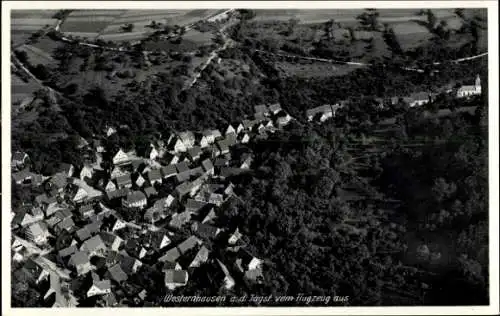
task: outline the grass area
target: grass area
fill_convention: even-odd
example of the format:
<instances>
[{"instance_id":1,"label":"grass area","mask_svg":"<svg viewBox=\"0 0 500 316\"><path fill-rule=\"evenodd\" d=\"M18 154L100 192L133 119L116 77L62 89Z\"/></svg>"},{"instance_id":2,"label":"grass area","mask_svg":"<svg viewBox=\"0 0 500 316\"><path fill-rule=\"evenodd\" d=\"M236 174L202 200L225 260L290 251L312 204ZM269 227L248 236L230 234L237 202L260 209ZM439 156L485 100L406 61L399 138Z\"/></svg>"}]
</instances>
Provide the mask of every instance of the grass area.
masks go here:
<instances>
[{"instance_id":1,"label":"grass area","mask_svg":"<svg viewBox=\"0 0 500 316\"><path fill-rule=\"evenodd\" d=\"M183 39L178 42L172 39L168 39L170 40L148 41L144 42L145 48L147 50L173 51L180 52L188 52L196 50L200 46L195 42L189 40Z\"/></svg>"},{"instance_id":2,"label":"grass area","mask_svg":"<svg viewBox=\"0 0 500 316\"><path fill-rule=\"evenodd\" d=\"M17 49L17 50L26 52L27 56L28 56L28 60L31 65L36 65L41 64L45 66L53 66L57 64L57 61L52 58L50 51L48 52L37 47L32 45L24 45Z\"/></svg>"},{"instance_id":3,"label":"grass area","mask_svg":"<svg viewBox=\"0 0 500 316\"><path fill-rule=\"evenodd\" d=\"M25 100L32 97L33 93L40 88L38 84L32 80L25 81L15 74L12 74L11 79L11 103L14 104L21 103Z\"/></svg>"},{"instance_id":4,"label":"grass area","mask_svg":"<svg viewBox=\"0 0 500 316\"><path fill-rule=\"evenodd\" d=\"M14 45L18 45L24 43L32 34L46 26L46 25L53 26L57 23L57 20L51 17L56 13L56 10L12 10L11 13L11 39Z\"/></svg>"}]
</instances>

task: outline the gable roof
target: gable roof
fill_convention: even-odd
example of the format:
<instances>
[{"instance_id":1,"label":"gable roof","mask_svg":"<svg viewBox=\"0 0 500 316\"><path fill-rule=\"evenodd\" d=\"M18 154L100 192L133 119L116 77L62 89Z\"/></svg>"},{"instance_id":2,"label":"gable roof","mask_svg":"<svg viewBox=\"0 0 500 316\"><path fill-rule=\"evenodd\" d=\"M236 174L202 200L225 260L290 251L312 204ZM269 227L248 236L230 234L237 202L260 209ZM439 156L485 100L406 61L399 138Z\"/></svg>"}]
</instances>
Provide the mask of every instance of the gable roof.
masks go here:
<instances>
[{"instance_id":1,"label":"gable roof","mask_svg":"<svg viewBox=\"0 0 500 316\"><path fill-rule=\"evenodd\" d=\"M161 172L163 176L164 177L175 176L173 175L177 174L177 170L175 165L169 165L161 168Z\"/></svg>"},{"instance_id":2,"label":"gable roof","mask_svg":"<svg viewBox=\"0 0 500 316\"><path fill-rule=\"evenodd\" d=\"M107 198L110 200L127 196L130 191L130 189L126 188L116 190L107 192Z\"/></svg>"},{"instance_id":3,"label":"gable roof","mask_svg":"<svg viewBox=\"0 0 500 316\"><path fill-rule=\"evenodd\" d=\"M75 252L71 257L69 261L69 264L76 267L80 265L83 265L89 263L89 257L87 252L85 251L77 251L79 252Z\"/></svg>"},{"instance_id":4,"label":"gable roof","mask_svg":"<svg viewBox=\"0 0 500 316\"><path fill-rule=\"evenodd\" d=\"M91 252L95 251L99 249L106 249L106 246L103 240L102 239L99 235L96 235L92 237L84 242L83 242L82 246L82 250L85 250Z\"/></svg>"},{"instance_id":5,"label":"gable roof","mask_svg":"<svg viewBox=\"0 0 500 316\"><path fill-rule=\"evenodd\" d=\"M166 252L163 256L158 259L158 261L162 262L166 262L175 263L180 256L181 255L177 247L174 247Z\"/></svg>"},{"instance_id":6,"label":"gable roof","mask_svg":"<svg viewBox=\"0 0 500 316\"><path fill-rule=\"evenodd\" d=\"M162 178L161 172L160 169L151 169L147 174L147 176L150 181L157 180L161 180Z\"/></svg>"},{"instance_id":7,"label":"gable roof","mask_svg":"<svg viewBox=\"0 0 500 316\"><path fill-rule=\"evenodd\" d=\"M168 284L184 284L187 282L188 278L188 272L184 270L180 270L170 269L165 271L165 283Z\"/></svg>"},{"instance_id":8,"label":"gable roof","mask_svg":"<svg viewBox=\"0 0 500 316\"><path fill-rule=\"evenodd\" d=\"M133 191L129 193L126 198L126 202L130 204L133 203L145 200L147 200L147 199L144 193L140 191Z\"/></svg>"},{"instance_id":9,"label":"gable roof","mask_svg":"<svg viewBox=\"0 0 500 316\"><path fill-rule=\"evenodd\" d=\"M59 256L63 258L71 255L77 252L78 250L75 244L60 250L58 253Z\"/></svg>"},{"instance_id":10,"label":"gable roof","mask_svg":"<svg viewBox=\"0 0 500 316\"><path fill-rule=\"evenodd\" d=\"M184 172L189 170L189 166L188 166L187 162L183 161L178 163L175 166L178 172L179 173Z\"/></svg>"},{"instance_id":11,"label":"gable roof","mask_svg":"<svg viewBox=\"0 0 500 316\"><path fill-rule=\"evenodd\" d=\"M203 243L199 238L193 235L192 235L178 245L177 247L181 253L182 254L186 253L189 250L193 248L197 245L199 245Z\"/></svg>"},{"instance_id":12,"label":"gable roof","mask_svg":"<svg viewBox=\"0 0 500 316\"><path fill-rule=\"evenodd\" d=\"M124 272L120 265L121 264L114 264L114 265L108 268L108 270L107 275L113 280L119 283L128 279L128 275Z\"/></svg>"}]
</instances>

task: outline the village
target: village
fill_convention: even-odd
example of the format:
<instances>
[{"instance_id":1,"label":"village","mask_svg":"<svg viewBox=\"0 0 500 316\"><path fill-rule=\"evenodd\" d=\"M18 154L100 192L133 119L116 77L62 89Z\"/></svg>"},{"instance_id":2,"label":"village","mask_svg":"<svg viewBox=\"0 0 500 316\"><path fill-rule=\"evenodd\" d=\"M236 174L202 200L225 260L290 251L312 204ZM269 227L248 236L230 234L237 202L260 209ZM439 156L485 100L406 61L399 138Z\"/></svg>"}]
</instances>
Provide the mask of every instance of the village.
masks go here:
<instances>
[{"instance_id":1,"label":"village","mask_svg":"<svg viewBox=\"0 0 500 316\"><path fill-rule=\"evenodd\" d=\"M101 140L117 133L118 127L108 126L102 137L88 141L82 138L80 149L84 152L91 152L96 156L83 166L64 165L59 172L48 177L30 171L28 153L16 152L12 154L12 176L14 184L27 188L44 188L45 193L39 195L32 201L25 201L20 209L12 210L12 260L23 266L22 273L37 284L46 284L43 298L50 306L59 307L79 306L79 296L74 294L71 284L73 278L87 278L91 281L85 292L87 297L98 297L98 306L127 306L123 298L143 303L147 295L146 291L126 282L145 265L155 266L162 270L165 288L171 291L187 285L194 270L206 262L214 260L221 271L220 288L230 292L241 278L249 284L263 282L263 259L248 250L239 229L229 229L214 224L219 208L230 199L238 198L231 177L252 171L252 152L245 144L267 138L268 134L284 128L294 119L278 103L255 105L253 117L220 129L177 132L152 142L145 156L137 156L136 152L121 149L109 154L112 158L109 168L102 168L106 150ZM305 114L308 121L323 122L335 116L337 111L348 105L348 100L329 105L325 105L307 110ZM421 106L432 101L433 94L422 92L404 98L376 99L381 105L403 101L410 107ZM474 85L461 87L453 91L456 98L463 98L481 94L480 79L478 75ZM223 256L213 259L211 252L222 244Z\"/></svg>"}]
</instances>

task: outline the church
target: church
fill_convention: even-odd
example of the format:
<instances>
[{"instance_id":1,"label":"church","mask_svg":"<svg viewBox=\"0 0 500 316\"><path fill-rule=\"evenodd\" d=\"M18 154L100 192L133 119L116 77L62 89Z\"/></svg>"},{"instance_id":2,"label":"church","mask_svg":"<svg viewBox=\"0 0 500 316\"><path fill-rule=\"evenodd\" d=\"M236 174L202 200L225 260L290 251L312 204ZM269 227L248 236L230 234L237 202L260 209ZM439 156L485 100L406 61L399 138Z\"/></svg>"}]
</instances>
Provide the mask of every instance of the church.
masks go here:
<instances>
[{"instance_id":1,"label":"church","mask_svg":"<svg viewBox=\"0 0 500 316\"><path fill-rule=\"evenodd\" d=\"M457 98L462 98L471 96L476 95L480 95L481 93L481 83L479 75L478 74L475 81L475 85L462 86L458 89L457 94Z\"/></svg>"}]
</instances>

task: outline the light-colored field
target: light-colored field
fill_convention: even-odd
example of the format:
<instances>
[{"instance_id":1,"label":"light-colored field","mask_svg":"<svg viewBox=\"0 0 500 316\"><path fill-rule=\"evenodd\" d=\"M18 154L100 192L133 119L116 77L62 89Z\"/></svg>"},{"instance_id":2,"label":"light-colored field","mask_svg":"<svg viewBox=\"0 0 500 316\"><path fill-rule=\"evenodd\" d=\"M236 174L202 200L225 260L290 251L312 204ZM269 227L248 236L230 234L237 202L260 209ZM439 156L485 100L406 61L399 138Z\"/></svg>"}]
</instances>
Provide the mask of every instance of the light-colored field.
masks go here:
<instances>
[{"instance_id":1,"label":"light-colored field","mask_svg":"<svg viewBox=\"0 0 500 316\"><path fill-rule=\"evenodd\" d=\"M57 10L12 10L11 13L11 19L41 18L45 18L50 19L59 11Z\"/></svg>"},{"instance_id":2,"label":"light-colored field","mask_svg":"<svg viewBox=\"0 0 500 316\"><path fill-rule=\"evenodd\" d=\"M214 35L209 32L200 32L196 30L192 29L191 29L182 36L184 41L185 40L191 41L200 45L206 45L212 43L212 39L214 38Z\"/></svg>"},{"instance_id":3,"label":"light-colored field","mask_svg":"<svg viewBox=\"0 0 500 316\"><path fill-rule=\"evenodd\" d=\"M35 10L16 10L11 12L11 39L15 47L25 42L32 34L48 25L49 26L55 26L58 20L50 18L57 11Z\"/></svg>"},{"instance_id":4,"label":"light-colored field","mask_svg":"<svg viewBox=\"0 0 500 316\"><path fill-rule=\"evenodd\" d=\"M25 100L32 98L34 92L40 88L34 81L30 80L27 82L24 81L16 75L14 73L11 77L11 104L21 103Z\"/></svg>"}]
</instances>

